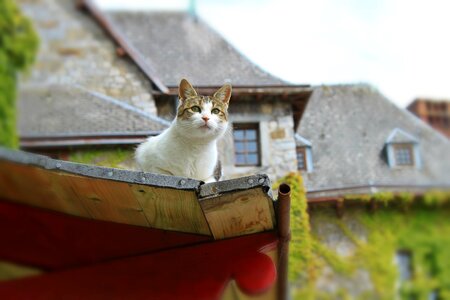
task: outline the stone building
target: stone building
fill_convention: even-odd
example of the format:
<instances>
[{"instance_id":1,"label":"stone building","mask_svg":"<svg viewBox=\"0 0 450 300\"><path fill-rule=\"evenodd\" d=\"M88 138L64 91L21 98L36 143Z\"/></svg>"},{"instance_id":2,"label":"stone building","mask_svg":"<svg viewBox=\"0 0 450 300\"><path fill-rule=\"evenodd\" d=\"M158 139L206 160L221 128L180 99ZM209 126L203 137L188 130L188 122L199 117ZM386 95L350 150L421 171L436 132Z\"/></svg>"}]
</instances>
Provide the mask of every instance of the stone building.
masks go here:
<instances>
[{"instance_id":1,"label":"stone building","mask_svg":"<svg viewBox=\"0 0 450 300\"><path fill-rule=\"evenodd\" d=\"M112 147L134 144L150 134L157 134L168 126L168 122L156 117L156 107L152 94L152 83L129 58L116 55L116 46L92 18L76 7L74 1L41 0L43 1L19 1L22 11L31 18L40 38L40 47L37 60L30 73L21 80L18 101L20 143L23 149L68 159L70 153L90 146L101 147Z\"/></svg>"},{"instance_id":2,"label":"stone building","mask_svg":"<svg viewBox=\"0 0 450 300\"><path fill-rule=\"evenodd\" d=\"M38 2L22 2L23 9L34 21L40 35L42 44L37 63L30 77L21 84L20 111L20 130L22 148L47 153L64 153L65 157L71 159L69 153L80 148L84 141L93 146L108 145L134 145L144 140L145 135L157 134L166 127L174 117L177 103L177 87L181 78L187 78L201 94L211 94L226 82L232 82L233 92L230 107L230 132L220 143L222 165L226 179L261 172L269 173L272 180L297 169L294 134L312 90L307 85L291 85L267 73L252 63L197 17L182 12L166 13L106 12L99 10L92 1L79 1L77 7L73 1L42 0Z\"/></svg>"},{"instance_id":3,"label":"stone building","mask_svg":"<svg viewBox=\"0 0 450 300\"><path fill-rule=\"evenodd\" d=\"M298 299L449 299L450 293L448 286L450 257L446 249L450 246L450 171L450 143L447 138L405 110L397 107L372 87L364 85L315 86L296 133L298 166L302 171L308 205L302 216L294 226L291 247L297 251L296 257L304 257L303 268L292 282L292 291Z\"/></svg>"},{"instance_id":4,"label":"stone building","mask_svg":"<svg viewBox=\"0 0 450 300\"><path fill-rule=\"evenodd\" d=\"M229 108L232 130L220 143L222 165L226 179L261 172L268 173L272 180L278 178L289 172L296 170L295 153L294 130L298 125L311 91L308 86L291 85L260 69L239 53L219 35L211 29L199 18L183 12L109 12L105 14L98 14L96 18L107 25L114 37L120 33L123 39L116 39L122 48L132 50L136 61L142 61L152 68L154 76L162 89L155 91L154 95L159 117L170 120L174 117L177 103L178 85L180 78L187 78L194 86L200 94L211 94L226 82L233 84L233 93ZM143 28L147 29L143 35Z\"/></svg>"}]
</instances>

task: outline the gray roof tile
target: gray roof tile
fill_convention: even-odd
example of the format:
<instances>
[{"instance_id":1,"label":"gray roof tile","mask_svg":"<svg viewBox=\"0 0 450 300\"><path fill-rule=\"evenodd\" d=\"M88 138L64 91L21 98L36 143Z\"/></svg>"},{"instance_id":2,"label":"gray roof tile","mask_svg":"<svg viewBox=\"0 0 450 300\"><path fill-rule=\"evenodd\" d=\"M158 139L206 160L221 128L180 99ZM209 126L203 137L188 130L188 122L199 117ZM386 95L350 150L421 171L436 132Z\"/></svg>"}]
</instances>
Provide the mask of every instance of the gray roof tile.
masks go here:
<instances>
[{"instance_id":1,"label":"gray roof tile","mask_svg":"<svg viewBox=\"0 0 450 300\"><path fill-rule=\"evenodd\" d=\"M19 131L21 136L42 136L68 134L73 135L116 133L129 133L155 131L160 131L168 127L168 122L163 120L142 111L122 101L95 92L91 92L74 86L57 86L39 88L35 87L21 90L18 104L19 108Z\"/></svg>"},{"instance_id":2,"label":"gray roof tile","mask_svg":"<svg viewBox=\"0 0 450 300\"><path fill-rule=\"evenodd\" d=\"M166 86L173 87L178 85L181 78L187 78L194 84L198 86L218 86L229 80L233 85L275 85L286 84L286 82L264 71L254 64L241 54L219 35L200 20L194 18L187 13L179 12L131 12L111 11L106 14L111 19L114 26L155 71Z\"/></svg>"}]
</instances>

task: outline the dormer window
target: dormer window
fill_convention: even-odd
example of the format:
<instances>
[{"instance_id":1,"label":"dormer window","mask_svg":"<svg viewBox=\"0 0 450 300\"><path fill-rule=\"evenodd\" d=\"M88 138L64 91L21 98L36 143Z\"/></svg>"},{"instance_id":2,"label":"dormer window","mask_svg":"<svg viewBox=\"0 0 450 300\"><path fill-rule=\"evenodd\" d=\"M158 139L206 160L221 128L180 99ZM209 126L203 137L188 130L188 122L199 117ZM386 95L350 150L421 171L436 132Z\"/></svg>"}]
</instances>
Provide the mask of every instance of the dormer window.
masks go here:
<instances>
[{"instance_id":1,"label":"dormer window","mask_svg":"<svg viewBox=\"0 0 450 300\"><path fill-rule=\"evenodd\" d=\"M312 172L313 168L312 155L312 149L311 142L310 142L304 138L297 134L295 136L296 146L297 168L299 171Z\"/></svg>"},{"instance_id":2,"label":"dormer window","mask_svg":"<svg viewBox=\"0 0 450 300\"><path fill-rule=\"evenodd\" d=\"M402 167L411 167L420 168L421 166L420 156L419 149L419 144L417 139L411 135L400 129L394 129L391 133L387 139L386 142L387 162L391 168Z\"/></svg>"}]
</instances>

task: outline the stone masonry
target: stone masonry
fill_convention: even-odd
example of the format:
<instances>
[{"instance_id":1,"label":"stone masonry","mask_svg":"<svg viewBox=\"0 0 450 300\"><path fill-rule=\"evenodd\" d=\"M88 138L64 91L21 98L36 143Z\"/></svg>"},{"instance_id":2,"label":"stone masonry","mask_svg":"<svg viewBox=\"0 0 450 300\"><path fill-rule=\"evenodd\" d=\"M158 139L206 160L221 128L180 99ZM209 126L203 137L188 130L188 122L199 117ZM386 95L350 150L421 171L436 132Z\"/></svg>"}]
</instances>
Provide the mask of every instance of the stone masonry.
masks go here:
<instances>
[{"instance_id":1,"label":"stone masonry","mask_svg":"<svg viewBox=\"0 0 450 300\"><path fill-rule=\"evenodd\" d=\"M81 10L74 9L75 1L69 0L36 0L32 1L18 0L23 12L31 18L40 38L40 48L37 60L30 73L21 83L22 88L33 88L33 86L50 86L59 85L68 87L75 86L80 86L86 89L98 92L129 103L149 113L156 115L156 109L151 92L152 92L151 83L129 58L116 55L116 46L106 34L91 17Z\"/></svg>"}]
</instances>

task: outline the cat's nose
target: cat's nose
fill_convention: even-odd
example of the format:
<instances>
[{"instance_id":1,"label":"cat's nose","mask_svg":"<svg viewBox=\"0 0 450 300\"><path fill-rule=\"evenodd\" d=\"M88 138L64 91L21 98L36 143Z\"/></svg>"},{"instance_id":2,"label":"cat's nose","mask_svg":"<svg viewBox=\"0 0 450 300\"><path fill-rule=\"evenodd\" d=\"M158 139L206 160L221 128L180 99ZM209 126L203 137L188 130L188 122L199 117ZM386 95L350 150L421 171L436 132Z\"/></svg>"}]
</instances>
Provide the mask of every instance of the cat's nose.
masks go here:
<instances>
[{"instance_id":1,"label":"cat's nose","mask_svg":"<svg viewBox=\"0 0 450 300\"><path fill-rule=\"evenodd\" d=\"M209 119L209 117L205 116L202 117L202 118L205 122L206 123Z\"/></svg>"}]
</instances>

